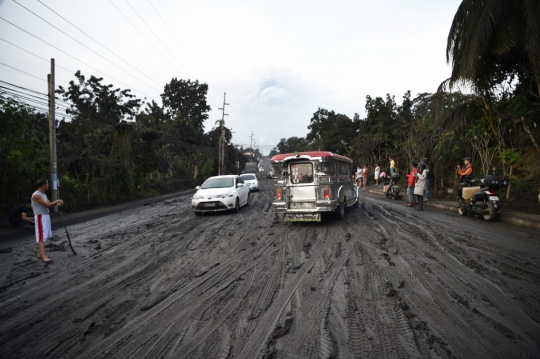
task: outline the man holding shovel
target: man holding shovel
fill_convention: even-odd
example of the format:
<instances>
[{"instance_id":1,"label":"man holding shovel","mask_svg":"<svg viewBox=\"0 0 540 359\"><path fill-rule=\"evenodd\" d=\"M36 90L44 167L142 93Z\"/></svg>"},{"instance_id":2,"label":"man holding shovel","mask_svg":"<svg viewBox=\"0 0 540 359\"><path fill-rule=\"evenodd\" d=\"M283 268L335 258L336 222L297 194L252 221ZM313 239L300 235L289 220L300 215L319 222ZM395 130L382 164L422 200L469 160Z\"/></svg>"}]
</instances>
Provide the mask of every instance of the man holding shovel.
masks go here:
<instances>
[{"instance_id":1,"label":"man holding shovel","mask_svg":"<svg viewBox=\"0 0 540 359\"><path fill-rule=\"evenodd\" d=\"M47 239L52 237L51 222L49 214L49 208L63 205L64 202L60 199L53 202L49 201L45 193L49 187L48 181L45 179L39 179L36 183L38 189L32 194L31 201L34 214L36 239L38 250L37 256L44 262L48 263L52 261L45 253L44 243Z\"/></svg>"}]
</instances>

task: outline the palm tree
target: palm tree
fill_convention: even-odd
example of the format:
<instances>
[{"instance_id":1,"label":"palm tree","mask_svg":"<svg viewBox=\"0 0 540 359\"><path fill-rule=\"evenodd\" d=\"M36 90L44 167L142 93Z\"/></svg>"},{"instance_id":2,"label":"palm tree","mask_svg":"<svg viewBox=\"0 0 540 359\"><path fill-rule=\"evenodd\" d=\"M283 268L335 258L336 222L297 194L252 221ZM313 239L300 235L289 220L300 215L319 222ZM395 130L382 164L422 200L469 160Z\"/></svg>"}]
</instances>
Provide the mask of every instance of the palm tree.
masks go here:
<instances>
[{"instance_id":1,"label":"palm tree","mask_svg":"<svg viewBox=\"0 0 540 359\"><path fill-rule=\"evenodd\" d=\"M510 67L527 77L532 85L531 90L537 97L540 93L540 0L463 0L454 17L447 41L447 62L452 61L452 74L450 80L450 86L461 81L470 82L477 92L489 91L498 83L508 75Z\"/></svg>"}]
</instances>

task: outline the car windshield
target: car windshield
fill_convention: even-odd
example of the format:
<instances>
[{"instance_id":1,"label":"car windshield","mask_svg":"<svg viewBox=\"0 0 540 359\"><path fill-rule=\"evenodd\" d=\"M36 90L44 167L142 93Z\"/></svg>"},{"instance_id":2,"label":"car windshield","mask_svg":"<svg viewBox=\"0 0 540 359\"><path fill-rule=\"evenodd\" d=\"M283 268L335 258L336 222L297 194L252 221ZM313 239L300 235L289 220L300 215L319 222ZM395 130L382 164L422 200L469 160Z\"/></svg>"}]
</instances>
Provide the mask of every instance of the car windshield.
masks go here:
<instances>
[{"instance_id":1,"label":"car windshield","mask_svg":"<svg viewBox=\"0 0 540 359\"><path fill-rule=\"evenodd\" d=\"M234 178L230 177L226 177L226 178L221 177L216 177L214 178L210 178L205 181L201 186L200 188L202 189L219 188L224 188L233 187Z\"/></svg>"},{"instance_id":2,"label":"car windshield","mask_svg":"<svg viewBox=\"0 0 540 359\"><path fill-rule=\"evenodd\" d=\"M255 180L256 178L256 176L251 174L243 174L245 175L241 175L240 177L245 180Z\"/></svg>"}]
</instances>

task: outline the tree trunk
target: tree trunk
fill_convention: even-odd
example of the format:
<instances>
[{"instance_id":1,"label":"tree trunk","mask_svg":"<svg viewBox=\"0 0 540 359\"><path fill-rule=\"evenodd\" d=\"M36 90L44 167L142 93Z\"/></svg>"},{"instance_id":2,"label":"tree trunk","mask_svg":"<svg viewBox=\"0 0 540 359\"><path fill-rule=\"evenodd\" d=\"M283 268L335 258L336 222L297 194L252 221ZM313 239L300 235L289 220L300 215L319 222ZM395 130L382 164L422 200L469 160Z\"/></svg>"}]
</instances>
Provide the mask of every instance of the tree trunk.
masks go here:
<instances>
[{"instance_id":1,"label":"tree trunk","mask_svg":"<svg viewBox=\"0 0 540 359\"><path fill-rule=\"evenodd\" d=\"M540 148L530 130L529 126L524 121L522 117L522 125L525 131L529 136L538 153L540 153Z\"/></svg>"},{"instance_id":2,"label":"tree trunk","mask_svg":"<svg viewBox=\"0 0 540 359\"><path fill-rule=\"evenodd\" d=\"M511 182L509 179L508 184L506 196L506 201L508 201L510 197L511 186ZM510 179L512 175L513 165L510 165L509 177Z\"/></svg>"}]
</instances>

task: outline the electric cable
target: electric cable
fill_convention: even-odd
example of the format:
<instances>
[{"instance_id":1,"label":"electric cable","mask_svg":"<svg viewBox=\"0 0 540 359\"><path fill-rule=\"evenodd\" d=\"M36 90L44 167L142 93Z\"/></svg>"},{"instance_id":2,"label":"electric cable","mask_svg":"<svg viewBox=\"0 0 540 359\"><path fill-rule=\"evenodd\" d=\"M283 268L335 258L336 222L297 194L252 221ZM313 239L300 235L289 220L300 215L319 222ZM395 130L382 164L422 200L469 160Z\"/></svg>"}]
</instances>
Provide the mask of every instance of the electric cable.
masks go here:
<instances>
[{"instance_id":1,"label":"electric cable","mask_svg":"<svg viewBox=\"0 0 540 359\"><path fill-rule=\"evenodd\" d=\"M133 24L123 13L111 0L108 1L113 5L113 6L130 24L156 51L181 75L181 71L164 56L160 50L156 48L154 44Z\"/></svg>"},{"instance_id":2,"label":"electric cable","mask_svg":"<svg viewBox=\"0 0 540 359\"><path fill-rule=\"evenodd\" d=\"M3 83L16 88L29 92L40 95L46 98L48 102L49 95L48 94L37 91L23 87L1 80L0 79L0 83ZM69 105L71 105L71 103L67 101L63 100L58 97L55 96L56 101L60 101ZM18 91L14 89L12 89L10 90L16 91ZM21 91L20 91L21 93L23 92Z\"/></svg>"},{"instance_id":3,"label":"electric cable","mask_svg":"<svg viewBox=\"0 0 540 359\"><path fill-rule=\"evenodd\" d=\"M37 76L31 74L22 70L20 70L16 68L6 64L2 62L0 62L0 65L2 65L10 68L19 72L23 73L27 75L35 78L41 81L47 82L48 81Z\"/></svg>"},{"instance_id":4,"label":"electric cable","mask_svg":"<svg viewBox=\"0 0 540 359\"><path fill-rule=\"evenodd\" d=\"M160 90L155 88L151 85L148 84L119 66L92 49L73 37L46 20L21 4L16 0L12 0L17 4L40 19L59 31L73 40L108 62L119 69L123 71L127 74L151 88L159 93Z\"/></svg>"},{"instance_id":5,"label":"electric cable","mask_svg":"<svg viewBox=\"0 0 540 359\"><path fill-rule=\"evenodd\" d=\"M49 63L50 63L50 60L42 57L34 53L8 41L0 37L0 41L1 40L15 47L32 55L36 57ZM70 73L70 74L74 74L76 72L63 67L55 63L55 67L56 66Z\"/></svg>"},{"instance_id":6,"label":"electric cable","mask_svg":"<svg viewBox=\"0 0 540 359\"><path fill-rule=\"evenodd\" d=\"M159 86L163 86L160 84L152 78L145 73L141 71L137 68L108 48L81 29L72 23L64 17L50 7L45 4L40 0L37 1L47 8L52 12L74 27L85 35L99 45L122 61L127 64L140 73Z\"/></svg>"},{"instance_id":7,"label":"electric cable","mask_svg":"<svg viewBox=\"0 0 540 359\"><path fill-rule=\"evenodd\" d=\"M50 46L81 63L104 75L121 84L127 88L128 90L131 87L109 75L105 73L77 58L64 51L57 47L38 37L25 30L9 21L0 16L0 19L6 22L22 31L35 38ZM135 91L143 95L148 98L152 98L140 91L134 89L134 91ZM45 81L47 80L42 80Z\"/></svg>"},{"instance_id":8,"label":"electric cable","mask_svg":"<svg viewBox=\"0 0 540 359\"><path fill-rule=\"evenodd\" d=\"M165 48L187 73L190 76L195 79L195 75L194 77L189 71L180 61L169 48L161 39L152 28L148 24L144 19L136 10L127 0L124 1L128 4L128 5L135 13L139 18L153 34ZM219 102L208 92L207 95L214 103L215 105L220 106ZM236 123L231 117L231 121ZM161 19L161 17L158 12L158 15ZM108 1L112 4L111 0Z\"/></svg>"}]
</instances>

